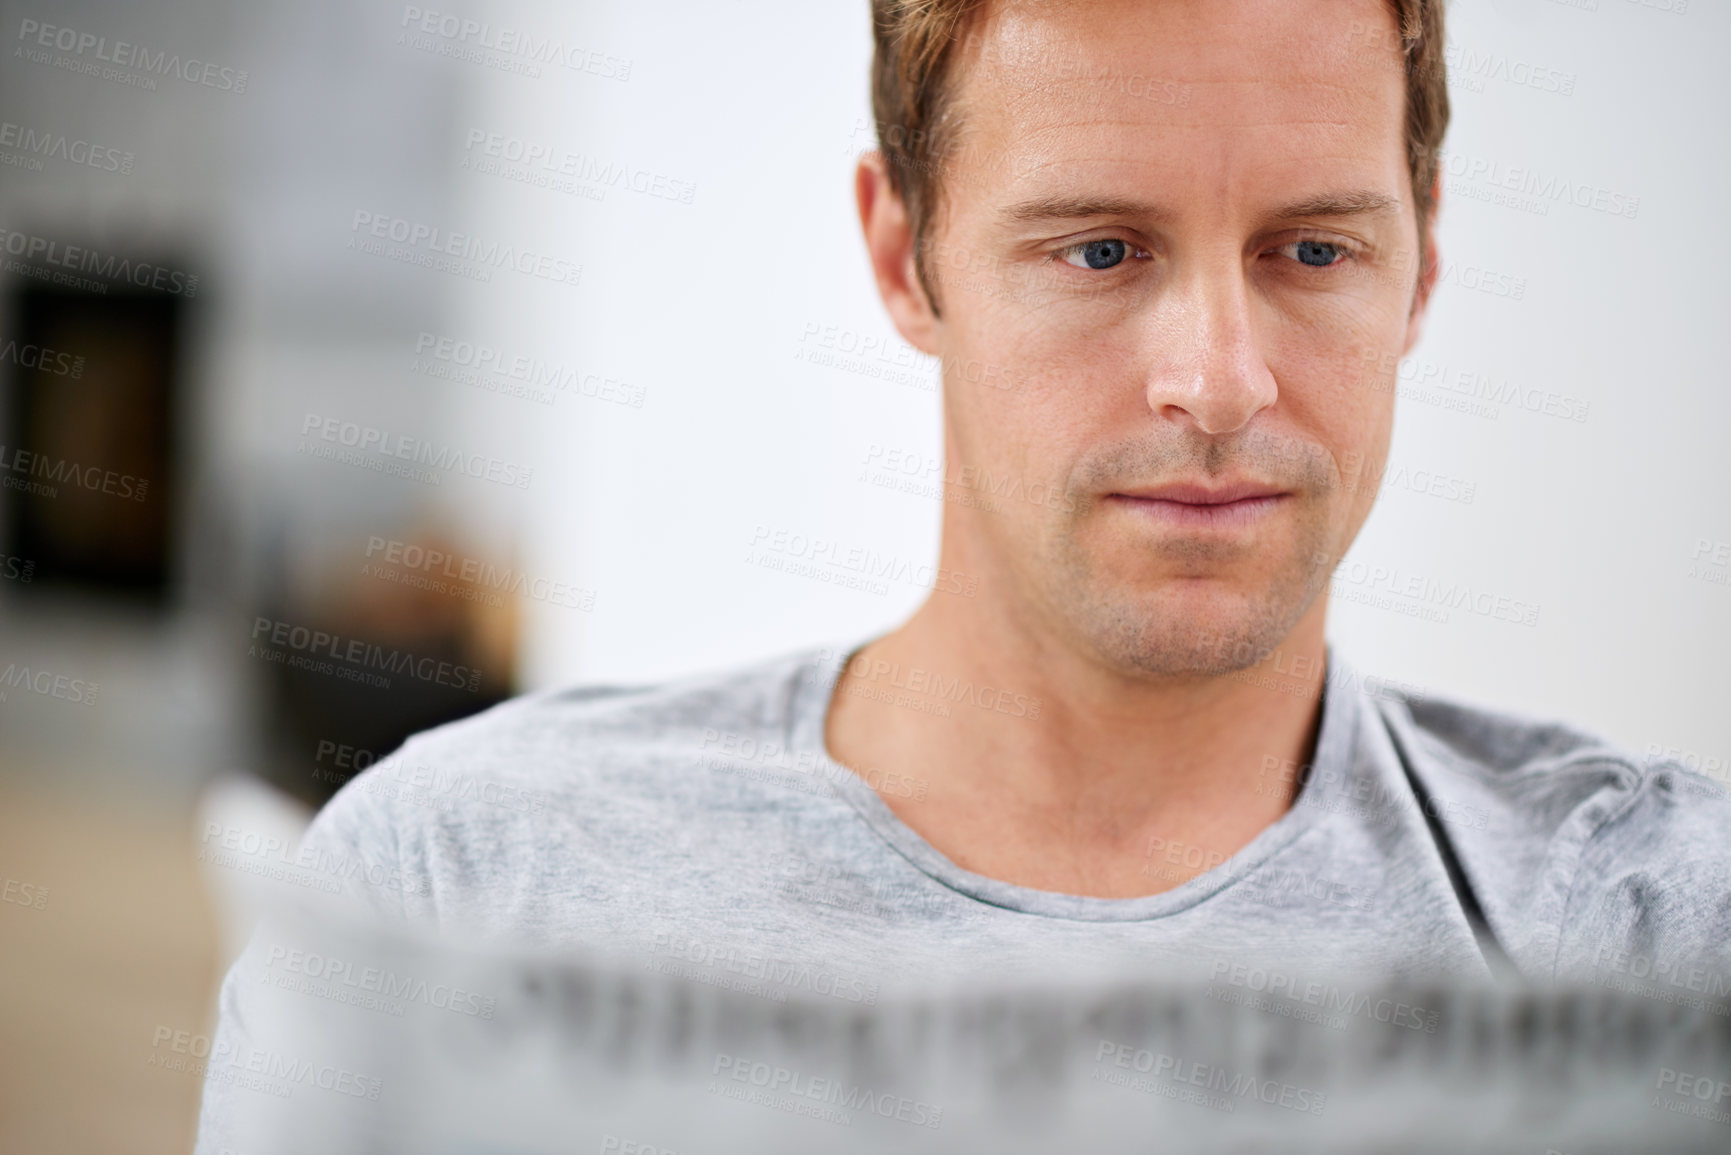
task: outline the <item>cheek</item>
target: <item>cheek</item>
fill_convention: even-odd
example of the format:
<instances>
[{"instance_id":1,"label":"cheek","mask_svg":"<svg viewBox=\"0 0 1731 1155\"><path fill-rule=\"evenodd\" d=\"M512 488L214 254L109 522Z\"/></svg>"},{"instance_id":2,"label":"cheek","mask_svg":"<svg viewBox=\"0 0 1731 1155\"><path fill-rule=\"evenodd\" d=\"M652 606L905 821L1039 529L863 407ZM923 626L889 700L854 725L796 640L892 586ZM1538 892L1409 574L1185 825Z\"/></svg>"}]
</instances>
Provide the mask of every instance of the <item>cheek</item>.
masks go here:
<instances>
[{"instance_id":1,"label":"cheek","mask_svg":"<svg viewBox=\"0 0 1731 1155\"><path fill-rule=\"evenodd\" d=\"M965 330L953 327L942 355L946 415L955 444L968 462L994 462L1013 468L1030 480L1044 481L1062 473L1064 464L1095 438L1123 389L1122 368L1114 378L1110 367L1123 365L1125 359L1095 344L1069 342L1035 315L1011 320L1002 314L971 318Z\"/></svg>"},{"instance_id":2,"label":"cheek","mask_svg":"<svg viewBox=\"0 0 1731 1155\"><path fill-rule=\"evenodd\" d=\"M1333 452L1344 473L1353 460L1361 461L1379 455L1379 446L1386 444L1392 421L1395 382L1403 329L1393 318L1371 315L1336 321L1326 328L1287 326L1277 330L1263 348L1279 391L1278 405L1287 418Z\"/></svg>"}]
</instances>

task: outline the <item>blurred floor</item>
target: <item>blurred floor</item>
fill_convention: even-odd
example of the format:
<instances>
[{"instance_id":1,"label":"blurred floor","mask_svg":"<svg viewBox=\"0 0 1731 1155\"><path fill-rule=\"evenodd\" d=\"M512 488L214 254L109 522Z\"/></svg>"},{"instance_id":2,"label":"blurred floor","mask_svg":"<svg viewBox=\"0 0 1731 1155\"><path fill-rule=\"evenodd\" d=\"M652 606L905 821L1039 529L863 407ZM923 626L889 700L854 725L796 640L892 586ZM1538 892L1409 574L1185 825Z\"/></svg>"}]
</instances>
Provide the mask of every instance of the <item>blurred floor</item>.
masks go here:
<instances>
[{"instance_id":1,"label":"blurred floor","mask_svg":"<svg viewBox=\"0 0 1731 1155\"><path fill-rule=\"evenodd\" d=\"M191 1150L202 1083L197 1078L150 1065L159 1027L208 1035L220 966L218 921L195 858L195 827L191 814L104 805L101 797L56 794L22 786L10 776L0 779L0 881L8 900L0 903L0 1051L0 1151L50 1155L61 1153L183 1153Z\"/></svg>"}]
</instances>

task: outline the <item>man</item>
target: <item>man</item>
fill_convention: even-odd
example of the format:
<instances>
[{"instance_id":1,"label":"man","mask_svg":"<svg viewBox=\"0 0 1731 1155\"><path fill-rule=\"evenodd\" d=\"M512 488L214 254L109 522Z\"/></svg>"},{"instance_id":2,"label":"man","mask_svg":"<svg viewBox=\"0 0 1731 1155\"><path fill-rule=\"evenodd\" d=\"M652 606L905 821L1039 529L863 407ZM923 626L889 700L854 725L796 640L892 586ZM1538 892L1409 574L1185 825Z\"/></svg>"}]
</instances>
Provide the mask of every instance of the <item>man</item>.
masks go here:
<instances>
[{"instance_id":1,"label":"man","mask_svg":"<svg viewBox=\"0 0 1731 1155\"><path fill-rule=\"evenodd\" d=\"M747 978L773 995L798 988L863 1003L890 986L982 971L1071 976L1119 964L1227 981L1244 959L1273 958L1293 974L1363 972L1462 978L1723 974L1731 931L1731 802L1718 787L1673 765L1646 767L1586 735L1392 690L1357 675L1324 643L1327 579L1369 514L1390 440L1395 362L1415 344L1436 277L1437 154L1447 116L1440 3L1430 0L876 0L875 101L884 151L860 161L855 193L879 291L900 334L943 363L947 473L939 583L916 615L889 635L661 687L539 693L421 737L344 789L308 833L317 856L386 870L354 875L353 897L384 917L546 948L612 944L702 982ZM418 802L408 786L446 780L474 786L449 807ZM245 958L224 988L225 1031L240 1017ZM1013 479L1006 498L977 501L965 478Z\"/></svg>"}]
</instances>

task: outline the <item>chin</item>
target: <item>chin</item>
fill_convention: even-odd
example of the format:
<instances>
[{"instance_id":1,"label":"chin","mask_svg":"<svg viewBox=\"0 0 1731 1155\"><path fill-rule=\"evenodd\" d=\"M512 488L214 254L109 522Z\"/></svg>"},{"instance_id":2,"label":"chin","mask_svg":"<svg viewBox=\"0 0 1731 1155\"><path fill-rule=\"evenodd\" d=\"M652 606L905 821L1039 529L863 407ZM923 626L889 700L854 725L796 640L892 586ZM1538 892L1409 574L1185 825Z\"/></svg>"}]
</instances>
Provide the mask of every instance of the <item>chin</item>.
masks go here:
<instances>
[{"instance_id":1,"label":"chin","mask_svg":"<svg viewBox=\"0 0 1731 1155\"><path fill-rule=\"evenodd\" d=\"M1311 603L1302 591L1263 588L1247 590L1187 579L1134 596L1115 591L1073 602L1066 611L1103 661L1127 674L1146 676L1218 676L1249 668L1267 657L1283 642Z\"/></svg>"}]
</instances>

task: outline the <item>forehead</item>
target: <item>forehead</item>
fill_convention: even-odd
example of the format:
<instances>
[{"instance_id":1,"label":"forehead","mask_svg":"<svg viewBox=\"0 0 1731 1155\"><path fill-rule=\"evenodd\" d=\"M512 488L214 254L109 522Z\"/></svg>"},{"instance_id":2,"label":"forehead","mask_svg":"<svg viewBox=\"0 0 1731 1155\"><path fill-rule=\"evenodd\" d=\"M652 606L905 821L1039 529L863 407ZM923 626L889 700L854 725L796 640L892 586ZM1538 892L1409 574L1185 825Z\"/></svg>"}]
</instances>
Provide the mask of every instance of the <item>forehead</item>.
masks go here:
<instances>
[{"instance_id":1,"label":"forehead","mask_svg":"<svg viewBox=\"0 0 1731 1155\"><path fill-rule=\"evenodd\" d=\"M1290 195L1294 185L1347 178L1405 191L1405 76L1394 19L1388 0L1005 0L991 5L960 47L953 67L956 138L949 152L955 166L973 169L971 184L1014 185L1020 193L1069 190L1078 178L1144 184L1149 178L1211 194L1260 187Z\"/></svg>"}]
</instances>

